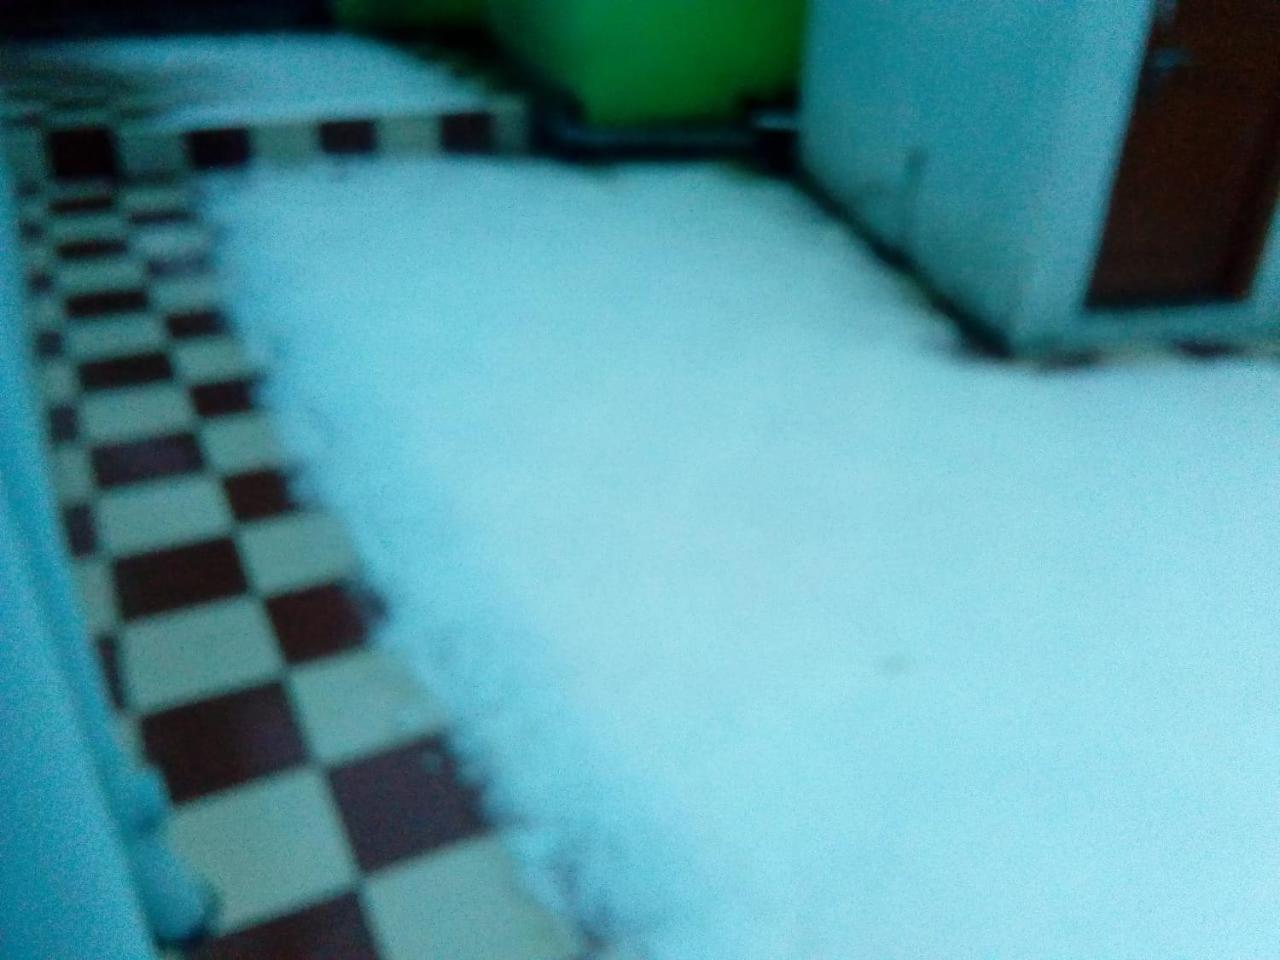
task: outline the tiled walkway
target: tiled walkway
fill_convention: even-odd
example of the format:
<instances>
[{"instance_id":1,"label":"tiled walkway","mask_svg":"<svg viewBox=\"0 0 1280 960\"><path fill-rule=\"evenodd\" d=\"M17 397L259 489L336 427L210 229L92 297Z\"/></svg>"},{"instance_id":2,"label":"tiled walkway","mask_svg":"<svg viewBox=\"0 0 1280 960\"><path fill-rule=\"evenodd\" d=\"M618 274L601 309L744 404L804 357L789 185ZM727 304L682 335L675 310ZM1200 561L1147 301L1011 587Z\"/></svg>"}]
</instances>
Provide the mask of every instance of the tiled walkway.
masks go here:
<instances>
[{"instance_id":1,"label":"tiled walkway","mask_svg":"<svg viewBox=\"0 0 1280 960\"><path fill-rule=\"evenodd\" d=\"M100 135L38 129L41 155L23 155L22 232L30 285L28 313L49 415L48 429L57 490L89 620L119 708L123 734L162 772L173 797L172 842L216 885L223 906L215 939L189 955L202 960L320 958L334 960L565 960L589 955L586 939L520 893L511 863L450 756L441 709L391 654L368 642L376 606L360 587L357 562L340 526L317 505L300 501L290 488L288 463L253 395L259 371L228 330L211 270L210 243L181 175L139 180L122 177Z\"/></svg>"}]
</instances>

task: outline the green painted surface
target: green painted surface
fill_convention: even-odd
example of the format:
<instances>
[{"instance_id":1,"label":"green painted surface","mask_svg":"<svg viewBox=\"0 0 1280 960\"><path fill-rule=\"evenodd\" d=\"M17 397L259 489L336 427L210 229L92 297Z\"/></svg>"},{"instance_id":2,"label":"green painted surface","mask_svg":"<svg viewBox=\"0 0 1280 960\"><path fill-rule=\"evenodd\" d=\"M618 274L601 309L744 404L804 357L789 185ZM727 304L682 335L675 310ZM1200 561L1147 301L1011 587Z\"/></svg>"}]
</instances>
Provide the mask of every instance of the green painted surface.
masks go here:
<instances>
[{"instance_id":1,"label":"green painted surface","mask_svg":"<svg viewBox=\"0 0 1280 960\"><path fill-rule=\"evenodd\" d=\"M358 29L388 29L420 27L439 25L477 25L483 23L485 15L485 0L332 0L334 17L339 24Z\"/></svg>"},{"instance_id":2,"label":"green painted surface","mask_svg":"<svg viewBox=\"0 0 1280 960\"><path fill-rule=\"evenodd\" d=\"M638 125L676 121L730 118L740 111L744 99L774 97L793 89L799 69L806 0L489 0L491 24L504 46L547 82L574 97L583 107L587 121L602 125Z\"/></svg>"}]
</instances>

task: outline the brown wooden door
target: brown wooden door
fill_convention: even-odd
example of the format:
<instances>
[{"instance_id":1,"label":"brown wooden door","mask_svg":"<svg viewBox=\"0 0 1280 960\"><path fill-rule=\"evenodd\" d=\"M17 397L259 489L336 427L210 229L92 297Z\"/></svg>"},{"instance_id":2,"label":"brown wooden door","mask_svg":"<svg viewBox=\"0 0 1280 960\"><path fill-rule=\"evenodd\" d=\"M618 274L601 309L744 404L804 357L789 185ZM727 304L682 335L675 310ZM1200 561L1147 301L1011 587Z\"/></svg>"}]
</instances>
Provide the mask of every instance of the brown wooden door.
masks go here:
<instances>
[{"instance_id":1,"label":"brown wooden door","mask_svg":"<svg viewBox=\"0 0 1280 960\"><path fill-rule=\"evenodd\" d=\"M1116 306L1240 299L1249 293L1280 186L1280 0L1157 0L1158 11L1115 185L1089 297L1091 305Z\"/></svg>"}]
</instances>

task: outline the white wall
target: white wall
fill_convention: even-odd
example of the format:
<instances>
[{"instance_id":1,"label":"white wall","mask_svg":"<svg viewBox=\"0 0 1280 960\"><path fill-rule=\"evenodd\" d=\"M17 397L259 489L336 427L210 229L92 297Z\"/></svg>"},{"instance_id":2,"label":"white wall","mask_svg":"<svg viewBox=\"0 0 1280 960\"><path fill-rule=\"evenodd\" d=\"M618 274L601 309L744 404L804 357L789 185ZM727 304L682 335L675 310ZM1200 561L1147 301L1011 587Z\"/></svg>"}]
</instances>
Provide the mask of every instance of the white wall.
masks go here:
<instances>
[{"instance_id":1,"label":"white wall","mask_svg":"<svg viewBox=\"0 0 1280 960\"><path fill-rule=\"evenodd\" d=\"M86 735L83 699L72 690L62 633L80 623L66 572L48 489L39 416L33 402L28 338L21 310L22 296L16 220L8 173L0 159L0 957L10 960L92 957L149 960L155 953L131 879L129 858L100 779L100 762Z\"/></svg>"},{"instance_id":2,"label":"white wall","mask_svg":"<svg viewBox=\"0 0 1280 960\"><path fill-rule=\"evenodd\" d=\"M1074 4L1022 0L940 4L933 0L817 0L814 6L802 123L803 153L817 179L886 242L908 254L948 296L975 313L1004 318L1015 313L1032 254L1029 224L1045 171L1065 79L1069 73Z\"/></svg>"},{"instance_id":3,"label":"white wall","mask_svg":"<svg viewBox=\"0 0 1280 960\"><path fill-rule=\"evenodd\" d=\"M1114 174L1127 128L1132 92L1141 63L1154 6L1152 0L1077 0L1076 58L1064 87L1057 136L1032 228L1037 256L1012 328L1014 339L1034 344L1062 326L1063 319L1072 319L1093 343L1121 342L1150 327L1166 336L1245 336L1259 329L1280 336L1280 216L1274 220L1250 297L1245 302L1191 307L1154 308L1138 311L1085 313L1082 306L1102 232Z\"/></svg>"},{"instance_id":4,"label":"white wall","mask_svg":"<svg viewBox=\"0 0 1280 960\"><path fill-rule=\"evenodd\" d=\"M1263 323L1280 305L1280 243L1271 243L1253 302L1242 306L1152 311L1140 316L1085 315L1083 301L1101 233L1153 9L1152 0L1005 0L942 4L927 0L814 0L801 126L803 156L814 178L881 240L905 253L940 292L1026 346L1049 342L1069 324L1076 342L1124 338L1144 322L1199 332L1215 322L1237 327Z\"/></svg>"},{"instance_id":5,"label":"white wall","mask_svg":"<svg viewBox=\"0 0 1280 960\"><path fill-rule=\"evenodd\" d=\"M7 960L46 960L57 957L118 957L122 960L151 960L154 956L144 918L131 886L127 857L97 781L92 756L82 738L68 687L60 672L22 547L22 539L5 484L0 480L0 675L4 688L0 696L0 914L0 955Z\"/></svg>"}]
</instances>

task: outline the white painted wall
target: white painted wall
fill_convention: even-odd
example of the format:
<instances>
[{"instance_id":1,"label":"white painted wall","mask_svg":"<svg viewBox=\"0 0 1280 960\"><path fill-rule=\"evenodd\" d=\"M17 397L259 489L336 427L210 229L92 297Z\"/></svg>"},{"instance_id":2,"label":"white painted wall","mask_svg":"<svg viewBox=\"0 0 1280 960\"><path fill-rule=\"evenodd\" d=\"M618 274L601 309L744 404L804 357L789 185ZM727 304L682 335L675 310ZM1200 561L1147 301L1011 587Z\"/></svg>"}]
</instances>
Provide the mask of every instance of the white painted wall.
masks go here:
<instances>
[{"instance_id":1,"label":"white painted wall","mask_svg":"<svg viewBox=\"0 0 1280 960\"><path fill-rule=\"evenodd\" d=\"M55 957L118 957L122 960L151 960L154 955L144 918L131 884L127 856L99 786L91 752L81 736L70 693L60 670L22 547L23 543L6 484L0 479L0 745L0 954L8 960L48 960Z\"/></svg>"},{"instance_id":2,"label":"white painted wall","mask_svg":"<svg viewBox=\"0 0 1280 960\"><path fill-rule=\"evenodd\" d=\"M66 570L49 493L39 417L33 401L28 340L21 311L22 293L16 221L8 172L0 160L0 957L10 960L92 957L149 960L155 955L132 879L130 857L103 781L103 755L92 739L111 737L104 724L89 730L85 710L89 678L73 676L64 638L84 636Z\"/></svg>"},{"instance_id":3,"label":"white painted wall","mask_svg":"<svg viewBox=\"0 0 1280 960\"><path fill-rule=\"evenodd\" d=\"M906 254L939 291L1024 346L1051 345L1065 330L1075 344L1130 338L1144 323L1194 336L1219 326L1232 331L1276 322L1280 307L1280 229L1274 232L1252 300L1245 304L1156 310L1122 316L1086 314L1082 305L1101 233L1153 9L1153 0L985 0L975 3L939 4L928 0L814 0L801 126L803 156L814 179L878 238Z\"/></svg>"}]
</instances>

